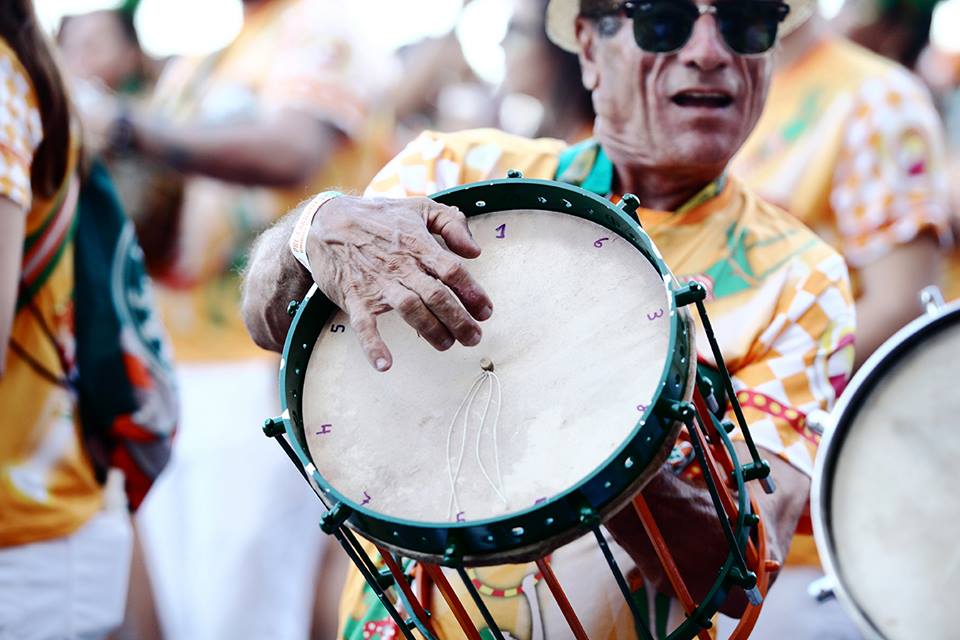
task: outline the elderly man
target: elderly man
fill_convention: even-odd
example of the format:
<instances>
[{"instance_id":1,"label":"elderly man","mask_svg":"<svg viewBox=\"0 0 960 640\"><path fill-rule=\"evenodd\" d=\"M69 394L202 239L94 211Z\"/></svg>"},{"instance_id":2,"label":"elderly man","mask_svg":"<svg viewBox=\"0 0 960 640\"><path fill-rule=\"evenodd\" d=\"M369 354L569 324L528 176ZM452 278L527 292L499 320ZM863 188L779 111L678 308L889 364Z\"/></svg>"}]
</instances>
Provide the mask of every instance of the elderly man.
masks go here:
<instances>
[{"instance_id":1,"label":"elderly man","mask_svg":"<svg viewBox=\"0 0 960 640\"><path fill-rule=\"evenodd\" d=\"M610 198L629 192L640 198L639 218L678 277L702 282L708 290L707 306L755 438L766 450L779 490L759 497L774 558L782 558L807 499L817 435L805 427L805 413L830 406L850 371L853 309L845 267L839 255L786 213L759 200L725 170L757 120L763 107L778 25L789 30L792 16L802 16L810 8L764 0L715 1L655 0L638 4L593 0L551 0L546 27L553 42L580 55L583 84L592 92L596 113L595 138L567 149L561 141L521 139L490 130L443 134L426 132L379 173L363 197L322 194L262 235L255 249L244 290L244 318L254 339L263 347L279 351L290 321L284 310L287 300L301 297L312 282L345 311L371 365L384 372L392 366L392 355L377 330L376 316L394 309L437 350L481 342L481 323L495 313L495 303L471 276L469 260L481 253L460 212L421 197L438 189L504 175L510 167L529 177L557 178ZM643 492L695 596L703 596L726 548L706 491L685 472L684 451L680 448ZM574 572L578 579L564 583L590 638L633 637L635 623L594 546L575 542L553 553L555 571ZM530 565L482 568L474 575L501 628L516 638L567 637L569 633L543 584L532 587ZM638 603L649 608L648 624L659 632L682 619L649 542L632 512L621 512L608 522L622 564L631 566L631 586ZM349 577L341 605L341 636L350 639L391 634L387 617L355 573ZM440 598L434 598L433 622L443 638L461 637L458 626ZM744 604L734 597L723 608L735 615Z\"/></svg>"}]
</instances>

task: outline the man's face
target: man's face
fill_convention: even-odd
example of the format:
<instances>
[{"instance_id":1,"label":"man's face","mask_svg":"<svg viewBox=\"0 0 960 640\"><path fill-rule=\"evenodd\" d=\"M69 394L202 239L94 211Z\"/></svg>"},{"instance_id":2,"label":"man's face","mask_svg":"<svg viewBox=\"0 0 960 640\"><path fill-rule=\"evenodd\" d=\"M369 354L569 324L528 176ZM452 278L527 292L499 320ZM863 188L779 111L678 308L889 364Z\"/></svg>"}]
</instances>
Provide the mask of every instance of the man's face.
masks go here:
<instances>
[{"instance_id":1,"label":"man's face","mask_svg":"<svg viewBox=\"0 0 960 640\"><path fill-rule=\"evenodd\" d=\"M681 50L667 55L645 52L635 43L631 21L624 17L605 18L598 22L578 18L577 32L582 50L581 61L585 86L593 91L594 108L597 114L595 133L616 165L652 167L693 174L724 167L743 143L761 114L772 66L771 53L747 57L732 53L722 40L713 15L705 14L696 21L691 37Z\"/></svg>"}]
</instances>

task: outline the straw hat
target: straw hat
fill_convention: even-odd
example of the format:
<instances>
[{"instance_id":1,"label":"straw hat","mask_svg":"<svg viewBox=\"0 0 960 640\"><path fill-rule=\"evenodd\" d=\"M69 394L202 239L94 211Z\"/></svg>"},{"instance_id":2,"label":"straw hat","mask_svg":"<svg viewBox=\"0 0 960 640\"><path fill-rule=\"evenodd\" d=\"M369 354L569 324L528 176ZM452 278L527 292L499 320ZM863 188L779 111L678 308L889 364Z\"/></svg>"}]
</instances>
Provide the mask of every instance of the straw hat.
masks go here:
<instances>
[{"instance_id":1,"label":"straw hat","mask_svg":"<svg viewBox=\"0 0 960 640\"><path fill-rule=\"evenodd\" d=\"M550 0L546 13L546 31L550 40L563 49L575 53L579 52L579 46L575 33L575 20L581 10L581 0ZM790 7L790 12L779 28L779 35L784 36L797 28L815 12L816 0L784 0Z\"/></svg>"}]
</instances>

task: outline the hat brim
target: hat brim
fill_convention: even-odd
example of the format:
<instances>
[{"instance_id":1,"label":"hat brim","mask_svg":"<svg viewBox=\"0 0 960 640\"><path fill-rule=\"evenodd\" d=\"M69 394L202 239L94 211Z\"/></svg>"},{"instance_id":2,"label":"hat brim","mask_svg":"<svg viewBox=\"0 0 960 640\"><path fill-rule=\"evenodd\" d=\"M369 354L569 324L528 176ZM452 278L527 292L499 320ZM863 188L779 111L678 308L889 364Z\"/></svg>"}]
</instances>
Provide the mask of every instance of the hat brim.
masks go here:
<instances>
[{"instance_id":1,"label":"hat brim","mask_svg":"<svg viewBox=\"0 0 960 640\"><path fill-rule=\"evenodd\" d=\"M575 25L576 19L580 12L580 0L550 0L546 12L546 32L549 39L560 48L573 53L579 53L580 47L576 37ZM814 14L816 0L785 0L790 7L790 12L784 21L780 24L778 32L779 37L785 36L793 31Z\"/></svg>"}]
</instances>

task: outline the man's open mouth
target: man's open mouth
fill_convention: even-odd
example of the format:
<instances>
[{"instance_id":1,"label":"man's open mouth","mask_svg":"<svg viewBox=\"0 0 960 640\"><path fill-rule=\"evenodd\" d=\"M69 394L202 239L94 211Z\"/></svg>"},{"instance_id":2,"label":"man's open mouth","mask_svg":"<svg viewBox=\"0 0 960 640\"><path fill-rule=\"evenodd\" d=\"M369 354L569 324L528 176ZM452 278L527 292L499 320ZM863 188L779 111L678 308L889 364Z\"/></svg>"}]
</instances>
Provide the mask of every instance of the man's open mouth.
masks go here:
<instances>
[{"instance_id":1,"label":"man's open mouth","mask_svg":"<svg viewBox=\"0 0 960 640\"><path fill-rule=\"evenodd\" d=\"M674 95L671 99L676 105L683 107L722 108L730 106L733 102L733 97L726 93L715 91L709 91L693 90L691 91L684 91Z\"/></svg>"}]
</instances>

